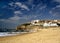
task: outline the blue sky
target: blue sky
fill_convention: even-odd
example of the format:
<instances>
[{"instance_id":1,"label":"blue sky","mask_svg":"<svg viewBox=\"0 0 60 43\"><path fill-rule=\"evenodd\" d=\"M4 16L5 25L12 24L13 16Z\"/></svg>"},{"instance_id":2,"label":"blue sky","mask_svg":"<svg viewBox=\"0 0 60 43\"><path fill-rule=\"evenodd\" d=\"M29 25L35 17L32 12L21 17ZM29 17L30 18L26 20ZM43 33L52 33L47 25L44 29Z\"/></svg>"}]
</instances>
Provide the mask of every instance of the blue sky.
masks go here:
<instances>
[{"instance_id":1,"label":"blue sky","mask_svg":"<svg viewBox=\"0 0 60 43\"><path fill-rule=\"evenodd\" d=\"M38 19L41 20L39 19L43 20L44 18L44 20L51 19L60 19L60 0L0 0L0 27L5 28L6 27L11 29L16 27L18 25L23 23L28 22L32 20Z\"/></svg>"}]
</instances>

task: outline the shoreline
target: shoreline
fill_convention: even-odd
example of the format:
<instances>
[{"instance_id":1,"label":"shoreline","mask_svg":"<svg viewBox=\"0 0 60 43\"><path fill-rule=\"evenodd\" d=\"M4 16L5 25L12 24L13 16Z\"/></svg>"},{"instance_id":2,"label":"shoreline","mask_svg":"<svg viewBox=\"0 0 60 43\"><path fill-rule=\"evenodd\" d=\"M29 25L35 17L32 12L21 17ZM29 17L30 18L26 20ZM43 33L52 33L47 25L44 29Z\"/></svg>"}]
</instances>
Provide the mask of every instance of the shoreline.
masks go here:
<instances>
[{"instance_id":1,"label":"shoreline","mask_svg":"<svg viewBox=\"0 0 60 43\"><path fill-rule=\"evenodd\" d=\"M25 34L13 36L9 37L11 36L7 37L0 37L0 43L60 43L60 29L42 29L37 32L34 32Z\"/></svg>"}]
</instances>

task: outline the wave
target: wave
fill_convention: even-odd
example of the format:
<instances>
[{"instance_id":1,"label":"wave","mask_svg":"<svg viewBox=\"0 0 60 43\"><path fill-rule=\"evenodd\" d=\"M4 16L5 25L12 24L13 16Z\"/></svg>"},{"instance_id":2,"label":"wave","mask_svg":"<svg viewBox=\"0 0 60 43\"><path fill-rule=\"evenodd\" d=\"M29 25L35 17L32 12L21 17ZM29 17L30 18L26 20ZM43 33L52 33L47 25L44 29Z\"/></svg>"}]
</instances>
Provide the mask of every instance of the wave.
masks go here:
<instances>
[{"instance_id":1,"label":"wave","mask_svg":"<svg viewBox=\"0 0 60 43\"><path fill-rule=\"evenodd\" d=\"M8 36L12 36L22 34L29 33L27 32L0 32L0 37Z\"/></svg>"}]
</instances>

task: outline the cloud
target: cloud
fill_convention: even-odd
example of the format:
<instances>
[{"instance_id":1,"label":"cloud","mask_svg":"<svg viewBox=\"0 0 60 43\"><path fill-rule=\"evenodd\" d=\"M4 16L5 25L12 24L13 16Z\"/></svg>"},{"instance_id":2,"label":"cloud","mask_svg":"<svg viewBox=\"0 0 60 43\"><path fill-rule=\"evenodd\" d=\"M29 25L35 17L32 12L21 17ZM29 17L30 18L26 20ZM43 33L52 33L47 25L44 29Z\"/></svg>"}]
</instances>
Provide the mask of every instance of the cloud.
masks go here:
<instances>
[{"instance_id":1,"label":"cloud","mask_svg":"<svg viewBox=\"0 0 60 43\"><path fill-rule=\"evenodd\" d=\"M58 5L54 8L59 8L60 6L60 5Z\"/></svg>"},{"instance_id":2,"label":"cloud","mask_svg":"<svg viewBox=\"0 0 60 43\"><path fill-rule=\"evenodd\" d=\"M49 13L56 17L59 17L60 15L60 5L55 6L57 7L51 8L53 9L49 11Z\"/></svg>"},{"instance_id":3,"label":"cloud","mask_svg":"<svg viewBox=\"0 0 60 43\"><path fill-rule=\"evenodd\" d=\"M6 24L8 27L8 28L12 28L12 29L16 27L16 26L21 24L24 23L25 23L32 20L33 19L39 16L40 15L31 15L27 16L25 15L22 17L20 17L16 15L14 15L14 16L7 19L0 19L1 22ZM6 27L5 24L4 26ZM3 24L2 23L2 25L3 25Z\"/></svg>"},{"instance_id":4,"label":"cloud","mask_svg":"<svg viewBox=\"0 0 60 43\"><path fill-rule=\"evenodd\" d=\"M3 7L2 5L2 8L6 8L7 6L8 5L4 5Z\"/></svg>"},{"instance_id":5,"label":"cloud","mask_svg":"<svg viewBox=\"0 0 60 43\"><path fill-rule=\"evenodd\" d=\"M14 16L7 19L0 19L0 21L7 22L15 22L20 20L21 18L19 16L15 15Z\"/></svg>"},{"instance_id":6,"label":"cloud","mask_svg":"<svg viewBox=\"0 0 60 43\"><path fill-rule=\"evenodd\" d=\"M25 20L30 20L30 19L38 17L40 15L32 15L26 16L26 15L22 17L20 17L16 15L14 15L14 16L7 19L0 19L0 21L6 22L15 23L18 21Z\"/></svg>"},{"instance_id":7,"label":"cloud","mask_svg":"<svg viewBox=\"0 0 60 43\"><path fill-rule=\"evenodd\" d=\"M7 5L9 5L13 7L13 8L18 7L20 7L21 8L29 11L30 10L27 5L23 4L20 2L12 2Z\"/></svg>"},{"instance_id":8,"label":"cloud","mask_svg":"<svg viewBox=\"0 0 60 43\"><path fill-rule=\"evenodd\" d=\"M13 23L15 22L8 19L0 19L0 21L7 23L10 22L8 23Z\"/></svg>"},{"instance_id":9,"label":"cloud","mask_svg":"<svg viewBox=\"0 0 60 43\"><path fill-rule=\"evenodd\" d=\"M0 14L0 16L3 16L3 14Z\"/></svg>"},{"instance_id":10,"label":"cloud","mask_svg":"<svg viewBox=\"0 0 60 43\"><path fill-rule=\"evenodd\" d=\"M41 5L39 9L41 10L47 7L48 6L44 5L42 7Z\"/></svg>"},{"instance_id":11,"label":"cloud","mask_svg":"<svg viewBox=\"0 0 60 43\"><path fill-rule=\"evenodd\" d=\"M27 18L27 16L20 17L16 15L14 15L14 16L7 19L0 19L0 21L7 22L13 22L11 23L15 22L14 23L21 20L28 20L30 18Z\"/></svg>"},{"instance_id":12,"label":"cloud","mask_svg":"<svg viewBox=\"0 0 60 43\"><path fill-rule=\"evenodd\" d=\"M12 2L7 5L14 6L14 2Z\"/></svg>"},{"instance_id":13,"label":"cloud","mask_svg":"<svg viewBox=\"0 0 60 43\"><path fill-rule=\"evenodd\" d=\"M19 2L16 2L15 5L21 7L23 9L25 9L29 11L30 10L27 5L23 4Z\"/></svg>"},{"instance_id":14,"label":"cloud","mask_svg":"<svg viewBox=\"0 0 60 43\"><path fill-rule=\"evenodd\" d=\"M20 14L24 14L20 11L14 11L14 14L17 14L15 15Z\"/></svg>"},{"instance_id":15,"label":"cloud","mask_svg":"<svg viewBox=\"0 0 60 43\"><path fill-rule=\"evenodd\" d=\"M0 21L5 21L5 19L0 19Z\"/></svg>"},{"instance_id":16,"label":"cloud","mask_svg":"<svg viewBox=\"0 0 60 43\"><path fill-rule=\"evenodd\" d=\"M59 3L60 3L60 0L52 0Z\"/></svg>"},{"instance_id":17,"label":"cloud","mask_svg":"<svg viewBox=\"0 0 60 43\"><path fill-rule=\"evenodd\" d=\"M18 25L23 24L21 23L25 23L30 19L26 16L22 17L16 16L12 16L14 17L11 17L7 19L0 19L0 24L1 22L5 24L1 24L3 25L6 24L9 28L7 29L12 28L13 29L14 28ZM6 25L5 27L7 28Z\"/></svg>"},{"instance_id":18,"label":"cloud","mask_svg":"<svg viewBox=\"0 0 60 43\"><path fill-rule=\"evenodd\" d=\"M32 4L33 2L33 0L28 0L28 4Z\"/></svg>"},{"instance_id":19,"label":"cloud","mask_svg":"<svg viewBox=\"0 0 60 43\"><path fill-rule=\"evenodd\" d=\"M18 16L12 16L14 17L10 17L9 20L15 20L13 21L17 20L20 20L20 17Z\"/></svg>"},{"instance_id":20,"label":"cloud","mask_svg":"<svg viewBox=\"0 0 60 43\"><path fill-rule=\"evenodd\" d=\"M13 17L8 18L9 20L16 21L24 20L28 20L29 18L26 16L21 17L17 16L13 16Z\"/></svg>"}]
</instances>

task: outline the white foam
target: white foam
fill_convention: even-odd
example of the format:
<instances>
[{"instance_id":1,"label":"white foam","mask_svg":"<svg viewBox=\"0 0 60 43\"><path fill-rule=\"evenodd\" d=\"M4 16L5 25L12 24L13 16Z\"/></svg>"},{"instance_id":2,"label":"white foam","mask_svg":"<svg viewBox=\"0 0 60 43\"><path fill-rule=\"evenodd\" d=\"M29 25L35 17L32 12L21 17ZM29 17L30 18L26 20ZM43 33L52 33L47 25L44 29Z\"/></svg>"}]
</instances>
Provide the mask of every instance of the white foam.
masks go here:
<instances>
[{"instance_id":1,"label":"white foam","mask_svg":"<svg viewBox=\"0 0 60 43\"><path fill-rule=\"evenodd\" d=\"M15 32L16 33L12 32L13 33L7 32L1 32L0 34L0 38L2 36L11 36L19 34Z\"/></svg>"}]
</instances>

